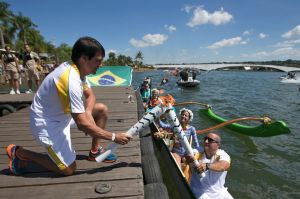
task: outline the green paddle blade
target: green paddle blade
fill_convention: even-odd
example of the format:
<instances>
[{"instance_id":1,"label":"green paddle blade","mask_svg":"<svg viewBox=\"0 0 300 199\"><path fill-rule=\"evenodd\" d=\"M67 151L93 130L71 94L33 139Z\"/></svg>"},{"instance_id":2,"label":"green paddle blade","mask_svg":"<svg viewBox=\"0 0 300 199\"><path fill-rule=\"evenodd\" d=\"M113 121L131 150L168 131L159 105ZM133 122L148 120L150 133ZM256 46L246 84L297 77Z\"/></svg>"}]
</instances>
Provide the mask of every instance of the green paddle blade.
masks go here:
<instances>
[{"instance_id":1,"label":"green paddle blade","mask_svg":"<svg viewBox=\"0 0 300 199\"><path fill-rule=\"evenodd\" d=\"M242 125L237 123L233 123L229 125L225 126L227 128L238 133L250 136L261 137L269 137L283 134L287 134L290 133L290 129L287 126L285 122L281 121L277 121L267 124L263 124L256 126L252 126ZM217 123L222 123L227 121L229 121L215 114L210 108L206 109L202 109L199 111Z\"/></svg>"}]
</instances>

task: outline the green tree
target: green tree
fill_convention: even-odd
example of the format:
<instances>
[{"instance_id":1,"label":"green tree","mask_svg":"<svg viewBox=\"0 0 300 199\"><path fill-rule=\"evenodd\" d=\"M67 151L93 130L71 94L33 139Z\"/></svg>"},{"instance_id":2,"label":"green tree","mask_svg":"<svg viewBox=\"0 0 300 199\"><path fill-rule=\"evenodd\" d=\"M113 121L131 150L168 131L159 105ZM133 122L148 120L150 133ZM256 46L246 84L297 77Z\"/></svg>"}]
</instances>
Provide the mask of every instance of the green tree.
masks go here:
<instances>
[{"instance_id":1,"label":"green tree","mask_svg":"<svg viewBox=\"0 0 300 199\"><path fill-rule=\"evenodd\" d=\"M127 57L125 55L121 55L121 53L117 58L118 62L117 60L117 65L123 66L126 65Z\"/></svg>"},{"instance_id":2,"label":"green tree","mask_svg":"<svg viewBox=\"0 0 300 199\"><path fill-rule=\"evenodd\" d=\"M55 54L56 58L56 62L59 63L66 61L71 60L71 56L72 48L67 44L63 43L58 47L57 48Z\"/></svg>"},{"instance_id":3,"label":"green tree","mask_svg":"<svg viewBox=\"0 0 300 199\"><path fill-rule=\"evenodd\" d=\"M105 62L104 60L104 65L111 66L116 65L117 59L116 58L116 54L113 52L109 52L108 57L108 58Z\"/></svg>"},{"instance_id":4,"label":"green tree","mask_svg":"<svg viewBox=\"0 0 300 199\"><path fill-rule=\"evenodd\" d=\"M0 38L1 46L3 49L5 45L5 41L8 43L12 43L12 41L14 37L14 33L12 23L11 25L13 14L9 9L10 4L9 4L5 2L0 2Z\"/></svg>"},{"instance_id":5,"label":"green tree","mask_svg":"<svg viewBox=\"0 0 300 199\"><path fill-rule=\"evenodd\" d=\"M13 19L13 23L17 29L18 31L17 35L19 36L17 37L25 43L28 43L28 38L31 34L32 37L34 37L37 35L33 35L37 33L35 29L37 26L37 25L33 23L29 17L23 16L21 12L19 12Z\"/></svg>"},{"instance_id":6,"label":"green tree","mask_svg":"<svg viewBox=\"0 0 300 199\"><path fill-rule=\"evenodd\" d=\"M135 59L134 64L138 67L139 67L143 65L143 55L141 51L138 51L135 57Z\"/></svg>"}]
</instances>

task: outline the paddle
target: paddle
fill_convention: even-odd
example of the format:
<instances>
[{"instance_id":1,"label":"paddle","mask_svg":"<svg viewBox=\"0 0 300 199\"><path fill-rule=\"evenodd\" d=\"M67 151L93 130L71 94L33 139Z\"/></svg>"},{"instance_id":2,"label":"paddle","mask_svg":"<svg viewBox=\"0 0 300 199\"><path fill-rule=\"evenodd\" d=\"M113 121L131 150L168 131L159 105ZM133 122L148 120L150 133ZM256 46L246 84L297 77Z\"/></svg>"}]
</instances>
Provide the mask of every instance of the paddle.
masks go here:
<instances>
[{"instance_id":1,"label":"paddle","mask_svg":"<svg viewBox=\"0 0 300 199\"><path fill-rule=\"evenodd\" d=\"M271 123L271 119L267 117L258 118L256 117L242 117L244 118L240 118L229 120L219 124L205 129L199 130L196 131L197 134L203 134L210 131L226 126L231 124L234 123L241 121L247 121L252 120L261 121L265 124L269 124Z\"/></svg>"},{"instance_id":2,"label":"paddle","mask_svg":"<svg viewBox=\"0 0 300 199\"><path fill-rule=\"evenodd\" d=\"M178 106L189 105L194 104L201 105L207 108L211 108L212 107L208 104L203 103L199 102L183 102L181 103L177 103L172 106Z\"/></svg>"}]
</instances>

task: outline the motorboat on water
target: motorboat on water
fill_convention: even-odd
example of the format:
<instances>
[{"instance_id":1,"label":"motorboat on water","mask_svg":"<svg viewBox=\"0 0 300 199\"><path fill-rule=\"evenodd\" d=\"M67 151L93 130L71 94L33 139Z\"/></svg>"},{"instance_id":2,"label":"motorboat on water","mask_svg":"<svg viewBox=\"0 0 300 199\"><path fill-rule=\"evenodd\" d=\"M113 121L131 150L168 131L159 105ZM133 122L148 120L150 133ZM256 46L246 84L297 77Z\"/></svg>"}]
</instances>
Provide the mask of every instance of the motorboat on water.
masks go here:
<instances>
[{"instance_id":1,"label":"motorboat on water","mask_svg":"<svg viewBox=\"0 0 300 199\"><path fill-rule=\"evenodd\" d=\"M181 79L176 82L178 86L187 87L195 87L199 85L200 83L200 81L192 78L193 77L189 77L187 81L185 81L182 79Z\"/></svg>"},{"instance_id":2,"label":"motorboat on water","mask_svg":"<svg viewBox=\"0 0 300 199\"><path fill-rule=\"evenodd\" d=\"M176 82L178 86L187 87L195 87L199 85L200 83L200 81L196 79L197 72L193 70L190 71L186 70L182 70L179 75L180 77L180 79Z\"/></svg>"},{"instance_id":3,"label":"motorboat on water","mask_svg":"<svg viewBox=\"0 0 300 199\"><path fill-rule=\"evenodd\" d=\"M286 76L280 77L281 79L281 83L293 83L300 84L300 72L289 72Z\"/></svg>"}]
</instances>

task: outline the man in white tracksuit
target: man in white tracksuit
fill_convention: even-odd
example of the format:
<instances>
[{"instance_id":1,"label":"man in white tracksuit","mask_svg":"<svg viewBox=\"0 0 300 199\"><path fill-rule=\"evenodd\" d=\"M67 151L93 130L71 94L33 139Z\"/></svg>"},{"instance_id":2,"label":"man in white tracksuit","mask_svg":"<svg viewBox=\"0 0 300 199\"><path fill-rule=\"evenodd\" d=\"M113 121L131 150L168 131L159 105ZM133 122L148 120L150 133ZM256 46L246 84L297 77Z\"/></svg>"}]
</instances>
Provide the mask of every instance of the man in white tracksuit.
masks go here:
<instances>
[{"instance_id":1,"label":"man in white tracksuit","mask_svg":"<svg viewBox=\"0 0 300 199\"><path fill-rule=\"evenodd\" d=\"M31 151L15 144L10 144L7 148L7 153L9 157L9 168L12 174L21 175L26 169L26 161L32 161L49 170L55 173L67 176L72 175L76 169L76 153L71 141L71 136L70 127L75 123L79 129L92 137L92 145L89 153L88 160L95 161L95 158L104 152L100 142L103 138L119 144L127 144L132 137L122 132L116 133L107 131L105 128L108 116L108 110L107 106L101 103L96 103L96 98L86 78L90 74L95 74L98 68L102 63L105 56L105 51L102 45L96 40L90 37L82 37L75 42L72 51L72 62L67 62L63 63L52 72L44 79L35 96L31 106L30 121L30 125L33 137L44 147L47 154L42 154L41 151L37 152ZM116 157L111 154L105 161L112 162L116 161Z\"/></svg>"}]
</instances>

